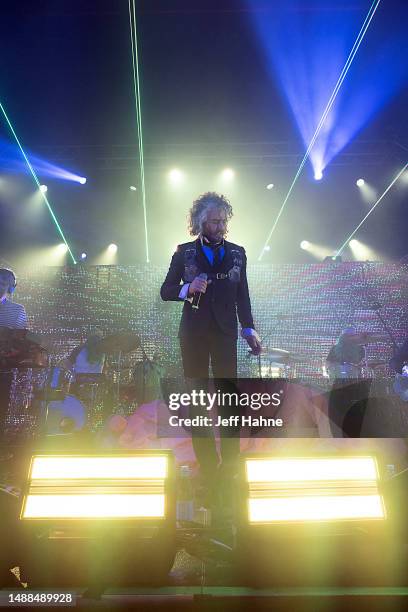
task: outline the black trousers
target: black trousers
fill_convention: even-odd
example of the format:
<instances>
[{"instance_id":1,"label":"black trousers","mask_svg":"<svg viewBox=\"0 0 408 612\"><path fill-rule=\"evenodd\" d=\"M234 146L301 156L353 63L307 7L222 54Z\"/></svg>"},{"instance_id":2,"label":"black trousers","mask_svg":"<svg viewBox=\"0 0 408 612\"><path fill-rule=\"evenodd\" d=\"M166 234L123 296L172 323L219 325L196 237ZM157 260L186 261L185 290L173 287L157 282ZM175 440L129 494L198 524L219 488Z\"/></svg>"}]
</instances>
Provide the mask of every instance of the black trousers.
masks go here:
<instances>
[{"instance_id":1,"label":"black trousers","mask_svg":"<svg viewBox=\"0 0 408 612\"><path fill-rule=\"evenodd\" d=\"M184 375L190 389L203 390L207 392L236 393L235 380L237 376L237 338L219 332L215 324L205 335L184 335L180 337L180 343ZM219 459L212 427L194 427L192 431L192 442L195 454L200 466L200 471L204 480L212 481L214 477L214 471L219 463ZM224 469L234 469L240 451L239 426L232 426L220 427L221 443L221 458ZM217 405L218 416L225 418L239 413L238 405ZM216 417L214 411L208 412L205 407L191 406L189 417L193 418L198 415L211 416L215 423ZM209 381L210 364L214 380L213 390Z\"/></svg>"}]
</instances>

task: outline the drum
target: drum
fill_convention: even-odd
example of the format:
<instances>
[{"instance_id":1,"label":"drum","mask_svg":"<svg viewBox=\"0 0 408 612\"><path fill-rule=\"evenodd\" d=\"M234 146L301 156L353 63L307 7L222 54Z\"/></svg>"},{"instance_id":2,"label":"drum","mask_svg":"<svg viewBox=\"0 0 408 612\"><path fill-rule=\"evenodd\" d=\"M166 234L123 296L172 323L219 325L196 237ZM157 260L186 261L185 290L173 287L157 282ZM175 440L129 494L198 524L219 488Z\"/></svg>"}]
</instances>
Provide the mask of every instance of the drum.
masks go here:
<instances>
[{"instance_id":1,"label":"drum","mask_svg":"<svg viewBox=\"0 0 408 612\"><path fill-rule=\"evenodd\" d=\"M67 424L67 422L71 432L78 431L84 428L87 419L86 410L82 402L77 398L72 395L68 395L62 400L49 402L48 406L46 424L46 431L48 435L52 435L66 433L63 426ZM61 423L65 419L65 423Z\"/></svg>"}]
</instances>

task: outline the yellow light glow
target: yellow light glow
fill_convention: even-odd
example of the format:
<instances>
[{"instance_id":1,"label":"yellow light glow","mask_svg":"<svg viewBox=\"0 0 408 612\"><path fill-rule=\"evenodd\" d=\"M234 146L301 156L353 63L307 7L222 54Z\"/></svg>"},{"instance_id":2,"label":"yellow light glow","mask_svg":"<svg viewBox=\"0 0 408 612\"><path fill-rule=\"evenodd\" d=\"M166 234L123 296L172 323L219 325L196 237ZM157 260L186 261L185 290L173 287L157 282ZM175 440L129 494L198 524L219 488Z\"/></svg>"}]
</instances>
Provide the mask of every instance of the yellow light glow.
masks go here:
<instances>
[{"instance_id":1,"label":"yellow light glow","mask_svg":"<svg viewBox=\"0 0 408 612\"><path fill-rule=\"evenodd\" d=\"M163 456L94 456L90 457L72 456L33 456L30 478L34 480L41 479L56 479L60 481L70 479L163 479L167 477L167 457Z\"/></svg>"},{"instance_id":2,"label":"yellow light glow","mask_svg":"<svg viewBox=\"0 0 408 612\"><path fill-rule=\"evenodd\" d=\"M163 518L165 513L165 498L163 494L153 495L133 494L135 495L121 494L94 495L28 495L22 518L27 519L80 519L103 518Z\"/></svg>"},{"instance_id":3,"label":"yellow light glow","mask_svg":"<svg viewBox=\"0 0 408 612\"><path fill-rule=\"evenodd\" d=\"M308 481L357 480L377 480L377 466L373 457L360 457L356 458L340 457L338 458L302 458L280 459L248 459L246 462L247 482L283 482L287 481L296 482Z\"/></svg>"},{"instance_id":4,"label":"yellow light glow","mask_svg":"<svg viewBox=\"0 0 408 612\"><path fill-rule=\"evenodd\" d=\"M314 521L360 519L384 519L385 515L381 495L359 495L309 496L305 496L286 498L259 498L249 499L249 522L254 523L297 521Z\"/></svg>"},{"instance_id":5,"label":"yellow light glow","mask_svg":"<svg viewBox=\"0 0 408 612\"><path fill-rule=\"evenodd\" d=\"M222 178L226 180L230 180L234 178L235 174L234 170L230 168L225 168L222 172Z\"/></svg>"}]
</instances>

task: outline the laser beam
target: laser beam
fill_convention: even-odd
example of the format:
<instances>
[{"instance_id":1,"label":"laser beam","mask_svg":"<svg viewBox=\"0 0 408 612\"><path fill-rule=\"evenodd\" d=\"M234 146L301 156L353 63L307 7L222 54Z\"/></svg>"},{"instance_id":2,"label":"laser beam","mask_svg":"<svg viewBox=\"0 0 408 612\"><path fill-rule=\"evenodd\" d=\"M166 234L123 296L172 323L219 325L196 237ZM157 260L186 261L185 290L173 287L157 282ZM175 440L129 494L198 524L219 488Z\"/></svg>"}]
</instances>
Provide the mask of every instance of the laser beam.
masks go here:
<instances>
[{"instance_id":1,"label":"laser beam","mask_svg":"<svg viewBox=\"0 0 408 612\"><path fill-rule=\"evenodd\" d=\"M336 256L340 255L349 242L355 235L360 228L382 200L395 183L396 183L408 167L408 162L396 176L381 195L361 221L353 231L347 238L342 245L337 251Z\"/></svg>"},{"instance_id":2,"label":"laser beam","mask_svg":"<svg viewBox=\"0 0 408 612\"><path fill-rule=\"evenodd\" d=\"M36 173L33 168L27 156L17 135L2 103L0 101L0 108L11 131L24 158L32 176L37 186L41 193L43 199L48 209L54 223L63 241L66 246L72 260L74 264L77 264L76 260L66 239L61 226L50 204L45 191L41 189L41 185Z\"/></svg>"},{"instance_id":3,"label":"laser beam","mask_svg":"<svg viewBox=\"0 0 408 612\"><path fill-rule=\"evenodd\" d=\"M291 194L314 145L326 119L333 105L338 93L361 43L379 5L382 0L374 0L372 3L351 50L324 111L313 136L292 182L286 195L272 227L258 258L258 261L261 261L263 255L270 241Z\"/></svg>"},{"instance_id":4,"label":"laser beam","mask_svg":"<svg viewBox=\"0 0 408 612\"><path fill-rule=\"evenodd\" d=\"M141 185L142 201L144 222L145 242L146 262L149 263L149 247L148 236L147 213L144 162L143 137L142 124L141 105L140 90L139 67L138 42L137 35L136 21L135 0L129 0L129 15L131 40L132 58L133 80L134 88L135 104L139 150L139 158Z\"/></svg>"}]
</instances>

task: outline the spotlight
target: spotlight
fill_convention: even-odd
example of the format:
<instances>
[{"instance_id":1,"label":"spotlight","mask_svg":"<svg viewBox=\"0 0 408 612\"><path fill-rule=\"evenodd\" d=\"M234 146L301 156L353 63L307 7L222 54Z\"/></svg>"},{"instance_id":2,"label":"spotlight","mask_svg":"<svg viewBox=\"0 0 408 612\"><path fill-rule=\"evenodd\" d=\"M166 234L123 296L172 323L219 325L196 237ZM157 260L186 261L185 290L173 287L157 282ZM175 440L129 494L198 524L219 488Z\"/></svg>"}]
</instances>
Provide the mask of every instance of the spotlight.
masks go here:
<instances>
[{"instance_id":1,"label":"spotlight","mask_svg":"<svg viewBox=\"0 0 408 612\"><path fill-rule=\"evenodd\" d=\"M48 189L47 185L42 184L39 188L42 193L46 193L48 190Z\"/></svg>"},{"instance_id":2,"label":"spotlight","mask_svg":"<svg viewBox=\"0 0 408 612\"><path fill-rule=\"evenodd\" d=\"M270 245L266 245L264 248L264 251L268 252L269 250L270 252L270 247L271 249Z\"/></svg>"},{"instance_id":3,"label":"spotlight","mask_svg":"<svg viewBox=\"0 0 408 612\"><path fill-rule=\"evenodd\" d=\"M133 185L131 185L130 188L131 191L137 191L137 188Z\"/></svg>"},{"instance_id":4,"label":"spotlight","mask_svg":"<svg viewBox=\"0 0 408 612\"><path fill-rule=\"evenodd\" d=\"M80 177L79 179L79 183L82 185L86 184L87 180L85 177Z\"/></svg>"},{"instance_id":5,"label":"spotlight","mask_svg":"<svg viewBox=\"0 0 408 612\"><path fill-rule=\"evenodd\" d=\"M81 259L84 260L87 258L87 254L84 252L82 253L81 254Z\"/></svg>"},{"instance_id":6,"label":"spotlight","mask_svg":"<svg viewBox=\"0 0 408 612\"><path fill-rule=\"evenodd\" d=\"M304 241L301 241L300 246L301 249L306 250L310 247L310 242L306 240L302 240Z\"/></svg>"},{"instance_id":7,"label":"spotlight","mask_svg":"<svg viewBox=\"0 0 408 612\"><path fill-rule=\"evenodd\" d=\"M116 244L112 243L108 246L108 249L109 253L116 253L118 249L118 246Z\"/></svg>"},{"instance_id":8,"label":"spotlight","mask_svg":"<svg viewBox=\"0 0 408 612\"><path fill-rule=\"evenodd\" d=\"M364 179L360 178L356 181L356 185L359 187L360 187L364 186L365 182Z\"/></svg>"},{"instance_id":9,"label":"spotlight","mask_svg":"<svg viewBox=\"0 0 408 612\"><path fill-rule=\"evenodd\" d=\"M274 188L274 184L272 183L270 183L266 185L266 189L268 190L272 190Z\"/></svg>"},{"instance_id":10,"label":"spotlight","mask_svg":"<svg viewBox=\"0 0 408 612\"><path fill-rule=\"evenodd\" d=\"M226 180L230 180L234 178L235 174L235 173L231 168L227 168L222 171L222 178Z\"/></svg>"},{"instance_id":11,"label":"spotlight","mask_svg":"<svg viewBox=\"0 0 408 612\"><path fill-rule=\"evenodd\" d=\"M355 248L358 247L359 243L356 239L353 239L349 241L349 245L351 248Z\"/></svg>"},{"instance_id":12,"label":"spotlight","mask_svg":"<svg viewBox=\"0 0 408 612\"><path fill-rule=\"evenodd\" d=\"M29 582L44 584L74 584L87 585L89 581L96 584L130 585L139 574L145 581L156 574L156 566L161 580L167 576L175 558L175 480L173 455L168 451L120 453L82 453L66 452L53 454L43 453L32 456L20 514L20 524L26 539L20 563ZM118 559L119 566L112 567L109 559ZM90 573L89 559L93 559L94 566Z\"/></svg>"},{"instance_id":13,"label":"spotlight","mask_svg":"<svg viewBox=\"0 0 408 612\"><path fill-rule=\"evenodd\" d=\"M320 181L323 177L323 172L320 170L316 170L314 174L314 178L316 181Z\"/></svg>"},{"instance_id":14,"label":"spotlight","mask_svg":"<svg viewBox=\"0 0 408 612\"><path fill-rule=\"evenodd\" d=\"M247 517L249 524L300 521L329 521L386 519L383 500L378 490L378 472L376 463L373 457L347 457L317 458L255 458L246 460L246 477L248 485L248 513Z\"/></svg>"},{"instance_id":15,"label":"spotlight","mask_svg":"<svg viewBox=\"0 0 408 612\"><path fill-rule=\"evenodd\" d=\"M240 570L250 582L257 584L313 585L326 584L335 576L341 575L345 581L357 583L364 578L370 580L387 575L371 558L387 534L387 512L376 459L369 456L283 456L258 454L242 458L238 480L239 491L236 501L236 556ZM276 559L276 549L281 552Z\"/></svg>"},{"instance_id":16,"label":"spotlight","mask_svg":"<svg viewBox=\"0 0 408 612\"><path fill-rule=\"evenodd\" d=\"M179 184L183 179L184 175L179 169L175 168L169 172L169 177L170 181L174 184Z\"/></svg>"},{"instance_id":17,"label":"spotlight","mask_svg":"<svg viewBox=\"0 0 408 612\"><path fill-rule=\"evenodd\" d=\"M66 244L64 243L62 243L58 245L57 249L59 254L64 254L68 252L68 248Z\"/></svg>"}]
</instances>

